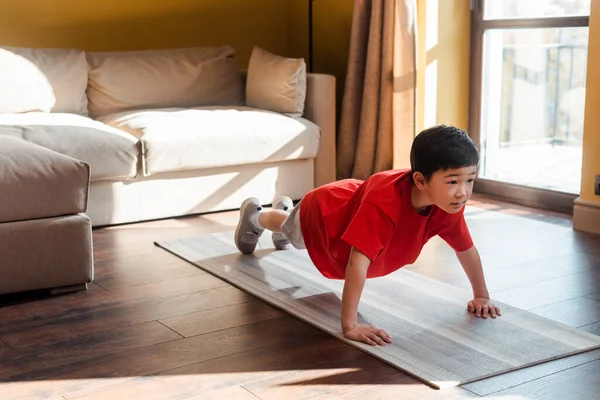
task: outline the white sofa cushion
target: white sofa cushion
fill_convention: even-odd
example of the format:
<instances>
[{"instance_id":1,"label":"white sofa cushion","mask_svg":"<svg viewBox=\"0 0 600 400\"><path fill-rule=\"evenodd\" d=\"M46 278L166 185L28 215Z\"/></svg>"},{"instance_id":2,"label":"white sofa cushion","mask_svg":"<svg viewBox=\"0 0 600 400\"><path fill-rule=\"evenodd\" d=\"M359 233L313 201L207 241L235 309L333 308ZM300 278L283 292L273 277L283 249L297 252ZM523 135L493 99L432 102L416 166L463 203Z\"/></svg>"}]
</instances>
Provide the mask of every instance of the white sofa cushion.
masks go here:
<instances>
[{"instance_id":1,"label":"white sofa cushion","mask_svg":"<svg viewBox=\"0 0 600 400\"><path fill-rule=\"evenodd\" d=\"M297 159L314 158L318 150L320 138L320 129L313 123L303 118L293 118L277 113L243 106L231 107L214 107L197 107L189 109L173 108L120 113L100 118L101 121L130 133L142 140L144 175L151 175L159 172L176 171Z\"/></svg>"},{"instance_id":2,"label":"white sofa cushion","mask_svg":"<svg viewBox=\"0 0 600 400\"><path fill-rule=\"evenodd\" d=\"M96 53L86 53L90 65L88 95L90 115L96 117L131 110L168 107L185 107L211 105L244 105L244 86L240 71L232 57L235 53L234 49L228 46L216 47Z\"/></svg>"},{"instance_id":3,"label":"white sofa cushion","mask_svg":"<svg viewBox=\"0 0 600 400\"><path fill-rule=\"evenodd\" d=\"M85 54L82 50L68 49L35 49L11 47L0 47L0 113L18 113L34 111L73 113L83 115L88 115L86 90L88 81L88 66Z\"/></svg>"},{"instance_id":4,"label":"white sofa cushion","mask_svg":"<svg viewBox=\"0 0 600 400\"><path fill-rule=\"evenodd\" d=\"M136 138L126 133L89 118L73 114L31 112L20 114L0 114L0 135L8 135L17 137L85 162L90 165L91 173L91 181L106 180L117 180L136 177L138 164L139 142Z\"/></svg>"}]
</instances>

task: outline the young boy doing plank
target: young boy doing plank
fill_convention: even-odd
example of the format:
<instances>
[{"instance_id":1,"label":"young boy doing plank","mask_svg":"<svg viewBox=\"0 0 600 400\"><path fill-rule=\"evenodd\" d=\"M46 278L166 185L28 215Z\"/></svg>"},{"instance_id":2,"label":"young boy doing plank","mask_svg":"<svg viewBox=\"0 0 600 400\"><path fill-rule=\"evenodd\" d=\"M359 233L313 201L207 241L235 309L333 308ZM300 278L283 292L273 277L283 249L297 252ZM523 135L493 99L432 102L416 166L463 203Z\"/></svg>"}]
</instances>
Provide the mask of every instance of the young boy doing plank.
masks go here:
<instances>
[{"instance_id":1,"label":"young boy doing plank","mask_svg":"<svg viewBox=\"0 0 600 400\"><path fill-rule=\"evenodd\" d=\"M376 173L364 181L355 179L346 179L321 186L307 193L295 207L289 197L278 197L272 201L273 210L264 210L257 198L249 198L243 202L235 237L236 246L243 254L252 254L264 229L271 230L274 245L279 250L292 246L298 249L306 249L314 265L326 278L343 280L341 327L346 338L374 345L383 345L392 340L384 330L372 326L358 325L357 310L366 279L384 276L416 261L424 245L436 234L453 248L472 286L473 298L467 305L468 311L482 318L501 316L501 310L490 301L479 255L464 219L464 207L471 195L479 159L478 151L474 143L464 131L454 127L441 125L426 129L415 137L411 150L411 170L392 170Z\"/></svg>"}]
</instances>

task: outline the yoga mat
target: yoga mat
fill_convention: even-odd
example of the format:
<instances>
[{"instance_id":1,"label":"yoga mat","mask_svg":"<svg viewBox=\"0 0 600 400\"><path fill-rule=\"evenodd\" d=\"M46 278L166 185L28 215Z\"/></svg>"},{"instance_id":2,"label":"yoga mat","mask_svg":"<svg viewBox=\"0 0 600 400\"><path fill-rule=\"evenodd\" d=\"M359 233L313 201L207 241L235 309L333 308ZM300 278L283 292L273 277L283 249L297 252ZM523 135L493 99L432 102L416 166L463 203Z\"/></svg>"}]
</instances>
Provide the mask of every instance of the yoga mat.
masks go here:
<instances>
[{"instance_id":1,"label":"yoga mat","mask_svg":"<svg viewBox=\"0 0 600 400\"><path fill-rule=\"evenodd\" d=\"M471 298L470 290L461 289L403 269L384 277L367 280L359 306L359 322L374 325L385 330L393 339L393 343L376 347L345 339L340 330L341 297L343 282L324 278L313 265L306 251L294 249L275 251L268 234L263 235L255 253L251 255L241 255L235 246L232 231L154 243L206 271L274 306L376 357L438 389L459 385L600 347L600 337L501 303L502 317L495 319L480 319L466 311L466 304Z\"/></svg>"}]
</instances>

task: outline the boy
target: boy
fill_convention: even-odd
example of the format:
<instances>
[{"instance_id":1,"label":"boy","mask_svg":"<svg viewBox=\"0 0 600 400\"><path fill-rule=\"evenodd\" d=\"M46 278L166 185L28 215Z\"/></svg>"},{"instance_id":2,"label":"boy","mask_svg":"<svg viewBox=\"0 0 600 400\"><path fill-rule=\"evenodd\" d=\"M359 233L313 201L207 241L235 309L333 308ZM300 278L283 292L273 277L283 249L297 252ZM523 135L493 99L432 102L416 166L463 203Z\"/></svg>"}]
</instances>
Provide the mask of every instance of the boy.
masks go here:
<instances>
[{"instance_id":1,"label":"boy","mask_svg":"<svg viewBox=\"0 0 600 400\"><path fill-rule=\"evenodd\" d=\"M342 330L346 338L374 345L392 342L390 336L382 329L357 324L357 307L367 278L381 277L415 261L427 241L437 234L453 248L471 283L474 297L466 306L469 311L482 318L501 316L500 309L491 303L484 279L480 258L464 219L464 207L471 195L479 157L477 148L465 132L457 128L442 125L426 129L415 137L411 150L411 169L386 171L374 174L366 180L346 179L325 185L308 192L295 207L288 197L279 197L273 200L273 210L264 211L256 198L249 198L242 204L235 236L236 245L242 253L249 254L253 252L260 236L265 229L271 230L276 249L284 249L291 245L299 249L306 249L317 269L328 279L345 279L342 297Z\"/></svg>"}]
</instances>

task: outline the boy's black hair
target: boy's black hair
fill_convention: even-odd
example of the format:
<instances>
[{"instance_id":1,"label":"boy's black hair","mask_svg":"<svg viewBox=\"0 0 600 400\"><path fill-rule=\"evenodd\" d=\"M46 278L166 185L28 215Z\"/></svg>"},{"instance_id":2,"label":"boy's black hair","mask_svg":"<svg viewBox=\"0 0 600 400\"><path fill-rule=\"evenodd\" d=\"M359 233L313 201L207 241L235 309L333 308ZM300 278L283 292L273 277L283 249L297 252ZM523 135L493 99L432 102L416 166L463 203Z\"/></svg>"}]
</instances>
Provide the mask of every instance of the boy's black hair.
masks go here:
<instances>
[{"instance_id":1,"label":"boy's black hair","mask_svg":"<svg viewBox=\"0 0 600 400\"><path fill-rule=\"evenodd\" d=\"M416 171L422 173L427 181L428 181L435 172L456 168L475 166L479 165L479 153L475 144L465 131L453 126L439 125L424 130L416 136L411 147L410 158L412 172L411 177Z\"/></svg>"}]
</instances>

